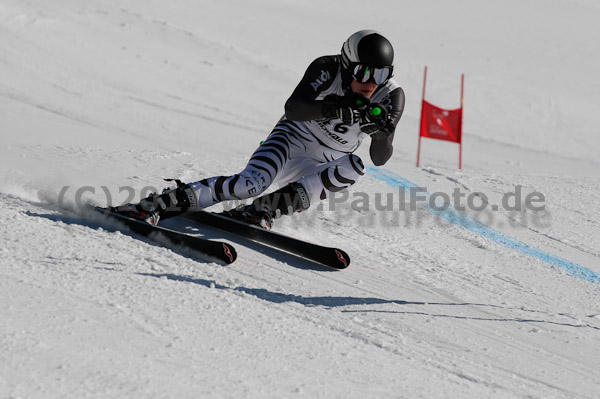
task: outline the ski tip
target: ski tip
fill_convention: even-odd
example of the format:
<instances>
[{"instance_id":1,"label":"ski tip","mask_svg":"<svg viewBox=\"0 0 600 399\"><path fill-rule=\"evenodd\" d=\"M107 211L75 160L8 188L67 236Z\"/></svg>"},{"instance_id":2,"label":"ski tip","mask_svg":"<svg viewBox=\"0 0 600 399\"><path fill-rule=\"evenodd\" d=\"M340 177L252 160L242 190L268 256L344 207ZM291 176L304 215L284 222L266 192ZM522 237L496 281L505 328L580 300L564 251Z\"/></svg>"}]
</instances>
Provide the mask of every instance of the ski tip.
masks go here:
<instances>
[{"instance_id":1,"label":"ski tip","mask_svg":"<svg viewBox=\"0 0 600 399\"><path fill-rule=\"evenodd\" d=\"M237 258L237 253L233 246L231 246L225 243L222 244L223 248L223 255L224 253L223 260L228 264L230 264L234 262Z\"/></svg>"},{"instance_id":2,"label":"ski tip","mask_svg":"<svg viewBox=\"0 0 600 399\"><path fill-rule=\"evenodd\" d=\"M350 264L350 258L348 255L345 251L338 249L334 249L337 259L335 263L335 267L339 269L343 269L347 268Z\"/></svg>"}]
</instances>

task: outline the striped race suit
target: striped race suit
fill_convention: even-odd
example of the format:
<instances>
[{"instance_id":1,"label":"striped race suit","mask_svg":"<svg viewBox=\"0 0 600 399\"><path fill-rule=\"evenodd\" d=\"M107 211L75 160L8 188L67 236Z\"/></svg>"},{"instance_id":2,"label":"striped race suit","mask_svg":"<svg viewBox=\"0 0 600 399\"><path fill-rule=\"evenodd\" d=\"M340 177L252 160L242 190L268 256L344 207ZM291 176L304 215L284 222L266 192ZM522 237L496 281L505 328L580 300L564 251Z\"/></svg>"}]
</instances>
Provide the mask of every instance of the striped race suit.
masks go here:
<instances>
[{"instance_id":1,"label":"striped race suit","mask_svg":"<svg viewBox=\"0 0 600 399\"><path fill-rule=\"evenodd\" d=\"M260 195L273 184L282 185L292 182L299 182L309 195L311 205L326 198L331 194L352 187L365 172L363 161L353 153L368 136L360 131L359 122L347 126L341 119L325 119L322 114L322 99L331 94L342 96L350 90L351 77L340 69L339 55L320 57L311 63L300 82L285 105L285 114L278 122L267 138L254 153L245 167L240 173L230 176L216 176L190 184L196 197L196 209L201 209L226 200L242 200ZM405 100L404 91L391 78L386 84L379 87L370 99L371 103L379 103L387 108L390 121L385 129L371 136L370 157L375 165L382 165L392 156L394 132L403 112Z\"/></svg>"}]
</instances>

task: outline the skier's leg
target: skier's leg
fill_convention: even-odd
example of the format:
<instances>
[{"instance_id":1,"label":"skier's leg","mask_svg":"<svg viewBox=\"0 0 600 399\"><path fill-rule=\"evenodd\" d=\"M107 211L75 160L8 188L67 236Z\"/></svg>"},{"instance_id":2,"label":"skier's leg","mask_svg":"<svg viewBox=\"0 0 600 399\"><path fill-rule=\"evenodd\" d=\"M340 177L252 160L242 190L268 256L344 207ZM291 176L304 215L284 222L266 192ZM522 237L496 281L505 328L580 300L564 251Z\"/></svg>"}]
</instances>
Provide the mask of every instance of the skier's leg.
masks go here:
<instances>
[{"instance_id":1,"label":"skier's leg","mask_svg":"<svg viewBox=\"0 0 600 399\"><path fill-rule=\"evenodd\" d=\"M221 202L229 200L243 200L260 195L276 180L287 164L294 149L290 148L293 144L292 140L283 133L278 132L276 128L270 136L254 152L243 171L231 176L219 176L206 179L190 184L198 200L198 210Z\"/></svg>"},{"instance_id":2,"label":"skier's leg","mask_svg":"<svg viewBox=\"0 0 600 399\"><path fill-rule=\"evenodd\" d=\"M310 205L325 199L332 193L347 189L356 183L365 172L361 158L353 154L348 154L336 160L323 164L318 165L306 171L303 177L274 192L258 198L245 208L228 212L230 215L241 219L243 215L239 215L240 210L249 215L258 214L255 222L248 215L244 218L270 230L272 223L272 219L285 215L308 209Z\"/></svg>"},{"instance_id":3,"label":"skier's leg","mask_svg":"<svg viewBox=\"0 0 600 399\"><path fill-rule=\"evenodd\" d=\"M304 176L296 181L303 186L308 194L311 205L329 197L331 193L338 192L349 188L355 184L365 173L365 168L361 158L354 154L348 154L331 162L317 166L311 170L308 170Z\"/></svg>"},{"instance_id":4,"label":"skier's leg","mask_svg":"<svg viewBox=\"0 0 600 399\"><path fill-rule=\"evenodd\" d=\"M116 208L117 211L156 225L160 221L186 212L199 210L226 200L242 200L262 194L272 183L283 169L289 159L292 145L298 147L294 137L289 137L276 127L269 137L254 153L243 171L231 176L217 176L188 184L179 182L176 188L165 189L161 195L155 193L135 204L129 204Z\"/></svg>"}]
</instances>

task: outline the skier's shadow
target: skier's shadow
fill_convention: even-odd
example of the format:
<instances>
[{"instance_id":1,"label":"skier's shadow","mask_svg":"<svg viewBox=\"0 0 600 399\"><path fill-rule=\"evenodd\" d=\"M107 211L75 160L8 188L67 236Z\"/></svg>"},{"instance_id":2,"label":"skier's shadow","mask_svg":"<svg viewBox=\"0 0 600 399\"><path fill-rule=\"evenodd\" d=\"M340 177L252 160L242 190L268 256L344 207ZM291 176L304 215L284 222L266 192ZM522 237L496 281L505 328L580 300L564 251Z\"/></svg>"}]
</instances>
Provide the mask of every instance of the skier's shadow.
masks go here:
<instances>
[{"instance_id":1,"label":"skier's shadow","mask_svg":"<svg viewBox=\"0 0 600 399\"><path fill-rule=\"evenodd\" d=\"M215 289L236 291L245 293L266 301L279 304L289 302L298 303L307 306L339 307L351 305L399 304L402 305L424 305L432 303L418 302L411 302L400 300L388 300L379 298L357 297L333 297L329 296L315 297L307 297L299 295L286 294L275 292L260 288L249 288L240 286L234 287L219 284L214 281L190 277L168 273L137 273L138 275L150 277L161 278L175 281L191 283Z\"/></svg>"},{"instance_id":2,"label":"skier's shadow","mask_svg":"<svg viewBox=\"0 0 600 399\"><path fill-rule=\"evenodd\" d=\"M357 306L393 304L397 305L428 308L432 308L431 312L411 310L356 309L358 310L342 309L341 313L380 313L441 318L450 318L460 320L468 320L490 322L536 323L567 327L592 329L600 332L600 327L594 325L582 323L563 322L527 317L483 317L464 315L444 314L432 310L443 306L453 308L459 307L474 308L482 307L490 309L495 309L502 312L514 312L534 314L540 316L549 316L545 312L490 304L468 303L429 302L394 300L370 297L345 297L323 296L311 297L275 292L260 288L230 287L208 280L166 273L162 274L154 273L137 273L138 275L196 284L214 289L236 291L245 293L275 304L288 303L297 303L309 307L319 306L329 308L352 306Z\"/></svg>"}]
</instances>

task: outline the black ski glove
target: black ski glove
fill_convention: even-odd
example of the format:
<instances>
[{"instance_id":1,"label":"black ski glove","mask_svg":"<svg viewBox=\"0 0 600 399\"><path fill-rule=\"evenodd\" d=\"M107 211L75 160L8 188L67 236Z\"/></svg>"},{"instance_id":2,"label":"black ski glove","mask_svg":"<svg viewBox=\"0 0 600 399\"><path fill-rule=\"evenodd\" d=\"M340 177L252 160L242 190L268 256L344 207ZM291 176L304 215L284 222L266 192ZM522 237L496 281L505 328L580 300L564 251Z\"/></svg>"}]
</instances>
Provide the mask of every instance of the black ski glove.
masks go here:
<instances>
[{"instance_id":1,"label":"black ski glove","mask_svg":"<svg viewBox=\"0 0 600 399\"><path fill-rule=\"evenodd\" d=\"M338 118L342 120L345 125L351 125L360 121L362 116L369 104L369 99L362 94L351 92L342 97L334 94L325 97L322 103L322 113L325 118Z\"/></svg>"},{"instance_id":2,"label":"black ski glove","mask_svg":"<svg viewBox=\"0 0 600 399\"><path fill-rule=\"evenodd\" d=\"M360 124L361 131L369 135L372 135L376 133L385 129L388 123L388 112L387 108L380 104L376 103L371 103L367 108L364 113L364 117L361 119Z\"/></svg>"}]
</instances>

